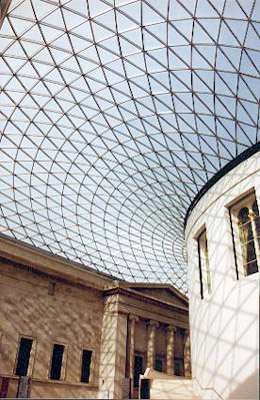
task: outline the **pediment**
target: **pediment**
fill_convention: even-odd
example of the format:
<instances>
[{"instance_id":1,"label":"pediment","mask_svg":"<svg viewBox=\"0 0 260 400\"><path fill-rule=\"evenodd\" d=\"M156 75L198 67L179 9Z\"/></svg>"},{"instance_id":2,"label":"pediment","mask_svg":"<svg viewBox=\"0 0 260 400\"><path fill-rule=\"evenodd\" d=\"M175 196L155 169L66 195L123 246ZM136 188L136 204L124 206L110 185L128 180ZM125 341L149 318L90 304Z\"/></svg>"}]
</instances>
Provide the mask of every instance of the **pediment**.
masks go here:
<instances>
[{"instance_id":1,"label":"pediment","mask_svg":"<svg viewBox=\"0 0 260 400\"><path fill-rule=\"evenodd\" d=\"M188 298L170 285L168 284L162 285L164 284L145 284L136 283L127 285L129 289L134 290L145 295L167 303L188 308Z\"/></svg>"}]
</instances>

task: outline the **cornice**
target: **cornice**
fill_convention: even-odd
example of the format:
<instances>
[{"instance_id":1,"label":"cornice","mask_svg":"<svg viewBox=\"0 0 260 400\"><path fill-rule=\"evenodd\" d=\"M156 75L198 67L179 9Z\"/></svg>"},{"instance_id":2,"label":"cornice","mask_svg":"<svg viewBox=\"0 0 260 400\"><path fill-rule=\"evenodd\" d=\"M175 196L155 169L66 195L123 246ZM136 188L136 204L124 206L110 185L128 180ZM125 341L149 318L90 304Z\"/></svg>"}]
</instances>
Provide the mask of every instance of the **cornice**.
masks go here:
<instances>
[{"instance_id":1,"label":"cornice","mask_svg":"<svg viewBox=\"0 0 260 400\"><path fill-rule=\"evenodd\" d=\"M131 283L123 281L118 281L118 284L122 287L128 288L133 290L138 289L164 289L171 293L179 299L184 302L187 303L187 307L189 301L187 296L171 285L172 284L166 283L157 283L137 282L131 282Z\"/></svg>"},{"instance_id":2,"label":"cornice","mask_svg":"<svg viewBox=\"0 0 260 400\"><path fill-rule=\"evenodd\" d=\"M148 304L156 305L179 313L182 314L188 315L189 311L187 306L187 308L172 304L155 298L151 296L146 295L128 288L125 288L118 286L117 287L111 288L104 290L103 295L104 297L108 297L114 295L120 295L128 297L139 300Z\"/></svg>"},{"instance_id":3,"label":"cornice","mask_svg":"<svg viewBox=\"0 0 260 400\"><path fill-rule=\"evenodd\" d=\"M99 272L75 262L69 261L62 257L54 255L48 252L14 239L7 237L4 235L0 234L0 257L13 262L18 266L29 269L40 271L48 275L75 282L88 287L92 287L95 289L102 290L109 284L111 285L114 280L114 278Z\"/></svg>"}]
</instances>

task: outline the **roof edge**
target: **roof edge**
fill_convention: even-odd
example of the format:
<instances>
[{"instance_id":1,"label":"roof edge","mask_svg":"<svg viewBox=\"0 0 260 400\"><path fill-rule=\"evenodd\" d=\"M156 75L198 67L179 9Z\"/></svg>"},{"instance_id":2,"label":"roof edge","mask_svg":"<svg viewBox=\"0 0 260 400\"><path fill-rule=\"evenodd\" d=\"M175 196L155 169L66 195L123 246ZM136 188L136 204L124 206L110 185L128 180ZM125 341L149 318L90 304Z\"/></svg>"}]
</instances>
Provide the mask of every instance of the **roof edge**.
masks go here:
<instances>
[{"instance_id":1,"label":"roof edge","mask_svg":"<svg viewBox=\"0 0 260 400\"><path fill-rule=\"evenodd\" d=\"M232 160L217 172L202 188L197 194L192 201L186 212L184 220L184 231L185 231L188 219L191 213L194 208L198 203L203 196L207 193L209 189L213 186L224 176L229 172L239 165L241 163L249 158L253 155L260 151L260 142L258 142L251 147L247 149L242 153L237 156L236 158Z\"/></svg>"},{"instance_id":2,"label":"roof edge","mask_svg":"<svg viewBox=\"0 0 260 400\"><path fill-rule=\"evenodd\" d=\"M12 238L4 234L0 233L0 256L10 260L27 266L42 270L51 274L58 275L66 279L72 278L82 283L87 283L92 286L102 289L107 285L112 283L115 279L120 280L111 275L107 274L85 265L65 258L17 239ZM95 284L95 279L99 279L99 283Z\"/></svg>"},{"instance_id":3,"label":"roof edge","mask_svg":"<svg viewBox=\"0 0 260 400\"><path fill-rule=\"evenodd\" d=\"M182 301L186 302L188 305L189 301L189 300L187 296L172 284L170 283L144 282L136 282L122 281L124 282L120 282L120 286L132 289L138 288L142 289L164 289L169 291L177 297Z\"/></svg>"},{"instance_id":4,"label":"roof edge","mask_svg":"<svg viewBox=\"0 0 260 400\"><path fill-rule=\"evenodd\" d=\"M149 303L157 305L162 305L177 312L184 314L188 314L189 312L189 305L188 303L186 307L175 304L173 304L158 298L142 293L128 287L116 286L117 287L112 287L104 290L103 293L103 297L107 297L115 295L124 295L140 300L144 301L147 303Z\"/></svg>"}]
</instances>

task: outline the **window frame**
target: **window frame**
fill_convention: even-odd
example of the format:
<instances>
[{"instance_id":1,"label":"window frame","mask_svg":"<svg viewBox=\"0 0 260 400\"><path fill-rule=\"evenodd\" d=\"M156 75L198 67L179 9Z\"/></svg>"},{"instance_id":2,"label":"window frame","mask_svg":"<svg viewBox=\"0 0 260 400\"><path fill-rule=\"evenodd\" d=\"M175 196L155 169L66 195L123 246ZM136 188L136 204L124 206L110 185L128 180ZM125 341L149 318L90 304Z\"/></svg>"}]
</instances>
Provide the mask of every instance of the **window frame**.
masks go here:
<instances>
[{"instance_id":1,"label":"window frame","mask_svg":"<svg viewBox=\"0 0 260 400\"><path fill-rule=\"evenodd\" d=\"M49 361L49 365L47 373L47 379L54 382L58 382L65 381L66 375L67 356L68 352L68 346L66 343L58 341L56 341L52 343L51 351ZM60 375L60 379L52 379L51 376L51 372L53 355L54 345L60 345L64 347L63 355L62 359Z\"/></svg>"},{"instance_id":2,"label":"window frame","mask_svg":"<svg viewBox=\"0 0 260 400\"><path fill-rule=\"evenodd\" d=\"M16 349L16 354L15 361L13 369L13 374L14 376L18 376L20 375L16 375L16 371L17 367L19 354L20 350L21 340L22 338L32 340L32 345L30 353L28 365L27 370L27 374L24 376L31 377L33 376L33 372L35 359L37 343L36 337L20 334L19 333L18 337Z\"/></svg>"},{"instance_id":3,"label":"window frame","mask_svg":"<svg viewBox=\"0 0 260 400\"><path fill-rule=\"evenodd\" d=\"M198 264L197 262L199 273L200 290L200 294L201 300L202 300L209 297L211 295L212 291L212 282L210 270L209 253L209 245L207 231L206 224L203 224L197 232L194 238L196 242L196 246L198 258ZM204 254L205 260L205 268L203 268L202 261L202 254L203 250L201 244L201 239L204 234L205 236L205 241L207 249L207 254L208 255ZM205 273L205 277L204 279L204 275ZM205 284L204 282L205 279Z\"/></svg>"},{"instance_id":4,"label":"window frame","mask_svg":"<svg viewBox=\"0 0 260 400\"><path fill-rule=\"evenodd\" d=\"M231 229L233 254L235 265L236 272L236 276L237 280L253 275L259 271L260 267L260 263L259 259L258 248L255 243L255 238L253 233L253 238L254 248L256 256L256 264L258 268L258 271L250 274L246 274L244 265L241 247L241 242L239 234L238 221L237 223L239 211L243 208L248 208L250 204L256 203L259 210L255 188L253 187L243 193L235 198L225 206L228 210L229 214L230 225ZM252 222L251 220L250 224L253 232Z\"/></svg>"},{"instance_id":5,"label":"window frame","mask_svg":"<svg viewBox=\"0 0 260 400\"><path fill-rule=\"evenodd\" d=\"M78 379L80 383L86 385L90 385L92 384L94 379L95 363L95 352L93 348L89 346L84 346L86 347L81 348L80 362L79 379ZM84 349L86 351L92 351L90 363L89 380L88 382L83 382L81 381L82 375L83 354Z\"/></svg>"},{"instance_id":6,"label":"window frame","mask_svg":"<svg viewBox=\"0 0 260 400\"><path fill-rule=\"evenodd\" d=\"M135 349L134 354L134 358L133 375L133 388L135 389L139 389L140 377L141 374L139 374L138 384L135 378L136 377L135 372L135 357L141 357L142 359L142 371L144 371L146 370L147 360L147 354L144 352L136 351Z\"/></svg>"},{"instance_id":7,"label":"window frame","mask_svg":"<svg viewBox=\"0 0 260 400\"><path fill-rule=\"evenodd\" d=\"M166 363L165 356L158 353L155 354L154 365L154 369L159 372L165 372ZM162 365L162 369L161 371L157 370L156 369L156 363L157 359L159 361L161 361Z\"/></svg>"}]
</instances>

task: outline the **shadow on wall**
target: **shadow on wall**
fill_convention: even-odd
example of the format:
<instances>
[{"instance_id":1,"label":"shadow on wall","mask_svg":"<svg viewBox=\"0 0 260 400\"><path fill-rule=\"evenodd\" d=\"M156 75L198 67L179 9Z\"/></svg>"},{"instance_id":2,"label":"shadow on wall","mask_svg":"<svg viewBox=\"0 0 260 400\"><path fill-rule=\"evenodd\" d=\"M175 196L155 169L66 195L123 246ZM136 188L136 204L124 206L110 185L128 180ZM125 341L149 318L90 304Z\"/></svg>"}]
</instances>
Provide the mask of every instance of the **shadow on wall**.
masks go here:
<instances>
[{"instance_id":1,"label":"shadow on wall","mask_svg":"<svg viewBox=\"0 0 260 400\"><path fill-rule=\"evenodd\" d=\"M257 174L253 175L252 171L258 170L254 163L259 160L255 157L251 162L240 166L240 171L235 171L225 177L202 198L190 216L186 231L186 243L189 262L190 300L190 318L193 377L197 380L200 396L206 399L216 397L220 399L258 399L258 356L259 340L258 336L259 316L259 273L245 274L242 255L240 249L241 243L236 241L234 246L233 240L240 239L237 225L233 224L233 232L230 223L229 207L234 205L239 200L247 201L254 187L258 206L260 209L260 198L259 179ZM197 239L205 227L207 240L206 256L199 252ZM203 296L201 296L201 286L203 286ZM248 180L244 177L250 173ZM199 255L204 263L200 262Z\"/></svg>"},{"instance_id":2,"label":"shadow on wall","mask_svg":"<svg viewBox=\"0 0 260 400\"><path fill-rule=\"evenodd\" d=\"M194 315L195 323L194 342L195 346L196 358L195 376L200 378L200 383L203 388L214 388L219 395L225 399L258 399L258 337L257 333L258 319L257 308L258 276L247 277L247 280L233 283L232 290L228 283L226 276L221 279L221 273L215 274L215 282L219 277L221 283L215 288L219 295L214 296L215 302L213 299L207 300L201 306L197 314ZM229 295L224 296L224 291L230 291ZM223 295L222 299L219 298Z\"/></svg>"},{"instance_id":3,"label":"shadow on wall","mask_svg":"<svg viewBox=\"0 0 260 400\"><path fill-rule=\"evenodd\" d=\"M232 399L246 399L248 400L255 399L255 388L258 387L258 371L254 373L243 382L230 394L229 398Z\"/></svg>"}]
</instances>

